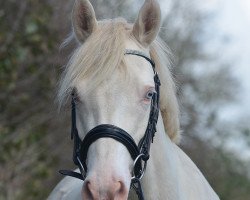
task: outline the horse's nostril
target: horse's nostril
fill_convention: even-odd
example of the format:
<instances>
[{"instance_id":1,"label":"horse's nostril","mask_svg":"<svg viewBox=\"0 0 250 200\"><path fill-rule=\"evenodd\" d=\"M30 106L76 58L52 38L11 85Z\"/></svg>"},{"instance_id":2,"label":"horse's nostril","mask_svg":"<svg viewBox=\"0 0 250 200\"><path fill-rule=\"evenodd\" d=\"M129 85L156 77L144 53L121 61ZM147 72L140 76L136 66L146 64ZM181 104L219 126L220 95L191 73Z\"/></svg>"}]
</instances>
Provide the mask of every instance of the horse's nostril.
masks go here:
<instances>
[{"instance_id":1,"label":"horse's nostril","mask_svg":"<svg viewBox=\"0 0 250 200\"><path fill-rule=\"evenodd\" d=\"M83 192L82 190L83 194L83 199L86 200L93 200L97 198L97 197L94 196L95 194L94 188L89 180L85 180L83 187Z\"/></svg>"},{"instance_id":2,"label":"horse's nostril","mask_svg":"<svg viewBox=\"0 0 250 200\"><path fill-rule=\"evenodd\" d=\"M125 184L121 181L118 181L117 183L116 194L119 196L125 196L127 191L126 188Z\"/></svg>"}]
</instances>

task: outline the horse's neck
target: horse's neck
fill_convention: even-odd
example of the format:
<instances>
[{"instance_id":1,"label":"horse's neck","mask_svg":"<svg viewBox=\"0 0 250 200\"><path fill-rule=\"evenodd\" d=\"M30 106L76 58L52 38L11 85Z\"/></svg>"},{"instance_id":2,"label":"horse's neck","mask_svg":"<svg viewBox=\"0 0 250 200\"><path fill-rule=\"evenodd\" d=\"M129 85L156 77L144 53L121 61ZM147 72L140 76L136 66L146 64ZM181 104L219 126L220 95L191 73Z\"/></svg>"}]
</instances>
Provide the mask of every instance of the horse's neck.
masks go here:
<instances>
[{"instance_id":1,"label":"horse's neck","mask_svg":"<svg viewBox=\"0 0 250 200\"><path fill-rule=\"evenodd\" d=\"M157 126L157 134L154 139L154 142L151 147L151 155L148 164L146 172L142 180L142 184L146 200L184 200L188 199L197 200L218 200L218 197L206 180L200 171L188 156L175 144L171 141L165 131L161 115L160 114Z\"/></svg>"},{"instance_id":2,"label":"horse's neck","mask_svg":"<svg viewBox=\"0 0 250 200\"><path fill-rule=\"evenodd\" d=\"M177 177L179 176L177 168L178 164L177 154L175 152L174 145L169 138L165 132L163 121L161 115L160 115L158 120L157 131L153 144L151 146L151 157L150 157L145 175L142 181L143 188L145 193L146 199L155 199L153 200L161 199L159 200L166 199L181 199L179 196L181 195Z\"/></svg>"}]
</instances>

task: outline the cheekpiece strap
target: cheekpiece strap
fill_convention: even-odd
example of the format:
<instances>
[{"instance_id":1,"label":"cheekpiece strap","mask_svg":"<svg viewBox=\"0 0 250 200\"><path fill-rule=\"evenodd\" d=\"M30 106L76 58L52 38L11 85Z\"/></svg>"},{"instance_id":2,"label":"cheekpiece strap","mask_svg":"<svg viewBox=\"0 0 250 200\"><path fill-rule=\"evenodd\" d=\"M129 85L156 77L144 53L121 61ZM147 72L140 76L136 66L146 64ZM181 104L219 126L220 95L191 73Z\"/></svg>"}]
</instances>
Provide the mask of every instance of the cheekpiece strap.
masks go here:
<instances>
[{"instance_id":1,"label":"cheekpiece strap","mask_svg":"<svg viewBox=\"0 0 250 200\"><path fill-rule=\"evenodd\" d=\"M143 189L142 191L141 183L139 179L135 178L136 179L132 179L131 184L131 188L133 188L137 195L139 200L144 200Z\"/></svg>"},{"instance_id":2,"label":"cheekpiece strap","mask_svg":"<svg viewBox=\"0 0 250 200\"><path fill-rule=\"evenodd\" d=\"M72 94L71 107L72 107L71 114L72 123L71 130L71 141L72 139L74 143L73 148L73 161L75 165L79 166L79 162L77 158L79 155L80 146L81 140L79 136L78 131L76 125L76 109L75 92L73 89L71 96Z\"/></svg>"}]
</instances>

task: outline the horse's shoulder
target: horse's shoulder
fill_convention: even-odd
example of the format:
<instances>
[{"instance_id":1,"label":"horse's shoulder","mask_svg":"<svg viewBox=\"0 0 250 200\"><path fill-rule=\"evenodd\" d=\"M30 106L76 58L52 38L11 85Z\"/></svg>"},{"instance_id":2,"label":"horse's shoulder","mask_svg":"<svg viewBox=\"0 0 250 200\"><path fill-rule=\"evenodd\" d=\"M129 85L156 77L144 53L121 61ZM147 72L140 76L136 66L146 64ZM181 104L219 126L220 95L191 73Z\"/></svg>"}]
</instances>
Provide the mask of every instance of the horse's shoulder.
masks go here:
<instances>
[{"instance_id":1,"label":"horse's shoulder","mask_svg":"<svg viewBox=\"0 0 250 200\"><path fill-rule=\"evenodd\" d=\"M47 200L69 200L80 199L81 195L82 181L78 179L70 177L65 177L65 178L61 180L53 190L49 196Z\"/></svg>"},{"instance_id":2,"label":"horse's shoulder","mask_svg":"<svg viewBox=\"0 0 250 200\"><path fill-rule=\"evenodd\" d=\"M183 183L185 184L184 187L189 192L192 197L191 199L197 199L193 196L203 196L205 200L219 200L219 198L210 185L202 173L195 164L186 154L181 148L174 144L174 148L178 156L180 163L179 163L183 173L181 178Z\"/></svg>"}]
</instances>

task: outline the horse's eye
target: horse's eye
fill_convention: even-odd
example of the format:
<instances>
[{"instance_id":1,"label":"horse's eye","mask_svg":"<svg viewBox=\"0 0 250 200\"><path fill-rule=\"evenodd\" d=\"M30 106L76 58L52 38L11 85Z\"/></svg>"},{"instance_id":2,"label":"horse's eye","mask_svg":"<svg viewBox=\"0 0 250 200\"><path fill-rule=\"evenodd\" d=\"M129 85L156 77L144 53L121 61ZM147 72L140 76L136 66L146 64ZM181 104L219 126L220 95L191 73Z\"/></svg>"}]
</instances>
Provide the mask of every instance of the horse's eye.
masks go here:
<instances>
[{"instance_id":1,"label":"horse's eye","mask_svg":"<svg viewBox=\"0 0 250 200\"><path fill-rule=\"evenodd\" d=\"M154 95L156 92L151 90L152 91L148 91L145 97L147 100L151 100Z\"/></svg>"}]
</instances>

